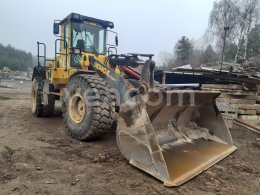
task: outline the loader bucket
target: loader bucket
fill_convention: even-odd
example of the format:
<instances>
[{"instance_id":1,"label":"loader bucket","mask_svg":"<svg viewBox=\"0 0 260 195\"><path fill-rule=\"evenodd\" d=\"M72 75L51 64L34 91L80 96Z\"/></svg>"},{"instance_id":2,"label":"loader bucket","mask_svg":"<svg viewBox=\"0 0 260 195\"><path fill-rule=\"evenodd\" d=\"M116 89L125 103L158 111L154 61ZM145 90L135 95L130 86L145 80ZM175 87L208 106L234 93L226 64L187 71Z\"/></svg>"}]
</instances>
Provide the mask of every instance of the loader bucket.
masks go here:
<instances>
[{"instance_id":1,"label":"loader bucket","mask_svg":"<svg viewBox=\"0 0 260 195\"><path fill-rule=\"evenodd\" d=\"M130 164L150 174L163 182L165 186L177 186L182 184L229 155L231 153L237 149L232 143L232 139L229 131L222 117L215 104L215 100L219 93L188 90L174 90L170 91L164 90L151 91L144 95L136 95L121 105L117 130L117 140L119 148L124 157L129 160Z\"/></svg>"}]
</instances>

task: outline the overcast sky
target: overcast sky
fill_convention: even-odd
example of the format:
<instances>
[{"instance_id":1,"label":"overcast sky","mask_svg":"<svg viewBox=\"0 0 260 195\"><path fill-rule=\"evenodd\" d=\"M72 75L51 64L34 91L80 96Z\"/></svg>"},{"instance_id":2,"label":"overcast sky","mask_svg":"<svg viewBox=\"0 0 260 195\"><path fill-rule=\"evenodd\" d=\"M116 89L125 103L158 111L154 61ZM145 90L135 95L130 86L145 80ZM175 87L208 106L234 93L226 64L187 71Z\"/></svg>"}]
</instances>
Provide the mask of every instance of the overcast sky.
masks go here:
<instances>
[{"instance_id":1,"label":"overcast sky","mask_svg":"<svg viewBox=\"0 0 260 195\"><path fill-rule=\"evenodd\" d=\"M204 33L208 25L209 14L213 6L214 0L121 0L1 0L0 7L0 43L5 45L10 44L15 47L29 51L36 56L36 42L41 41L47 43L48 56L54 56L54 36L52 33L53 19L62 19L70 13L73 12L84 15L114 22L115 28L119 35L119 53L135 52L144 53L154 53L158 60L160 52L166 51L171 52L176 42L182 36L186 36L192 39L199 39Z\"/></svg>"}]
</instances>

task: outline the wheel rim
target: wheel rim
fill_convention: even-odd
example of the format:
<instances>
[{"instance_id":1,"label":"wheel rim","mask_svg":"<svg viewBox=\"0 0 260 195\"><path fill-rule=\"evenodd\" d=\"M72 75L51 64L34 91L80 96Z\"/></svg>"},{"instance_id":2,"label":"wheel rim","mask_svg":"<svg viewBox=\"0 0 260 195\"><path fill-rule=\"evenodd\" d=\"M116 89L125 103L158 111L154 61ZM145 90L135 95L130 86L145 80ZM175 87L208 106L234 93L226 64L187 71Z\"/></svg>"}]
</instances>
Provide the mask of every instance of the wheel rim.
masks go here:
<instances>
[{"instance_id":1,"label":"wheel rim","mask_svg":"<svg viewBox=\"0 0 260 195\"><path fill-rule=\"evenodd\" d=\"M81 123L85 116L85 113L87 105L86 104L83 98L80 94L76 93L70 99L68 107L68 110L70 118L74 123Z\"/></svg>"}]
</instances>

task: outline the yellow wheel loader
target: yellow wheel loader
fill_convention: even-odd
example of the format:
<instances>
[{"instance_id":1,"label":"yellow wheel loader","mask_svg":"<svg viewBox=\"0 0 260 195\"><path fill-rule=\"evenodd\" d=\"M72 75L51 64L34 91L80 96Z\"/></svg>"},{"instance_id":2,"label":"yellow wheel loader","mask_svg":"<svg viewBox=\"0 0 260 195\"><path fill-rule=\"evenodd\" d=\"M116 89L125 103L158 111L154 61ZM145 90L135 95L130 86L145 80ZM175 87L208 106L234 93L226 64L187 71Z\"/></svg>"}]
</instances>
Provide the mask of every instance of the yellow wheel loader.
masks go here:
<instances>
[{"instance_id":1,"label":"yellow wheel loader","mask_svg":"<svg viewBox=\"0 0 260 195\"><path fill-rule=\"evenodd\" d=\"M163 182L167 186L177 186L187 181L235 151L230 133L215 103L215 99L220 93L191 90L167 90L159 84L154 82L154 70L155 64L151 54L137 54L133 53L124 55L117 54L118 37L116 33L110 30L115 26L112 22L101 20L72 13L61 21L55 20L53 30L57 38L55 42L55 57L51 60L46 59L46 44L38 42L38 66L34 67L32 90L32 113L38 117L52 115L56 100L62 101L62 116L69 133L74 138L80 140L92 140L100 137L110 130L113 123L117 122L117 130L116 135L118 147L126 159L134 166L150 174ZM107 44L107 33L115 33L115 44Z\"/></svg>"}]
</instances>

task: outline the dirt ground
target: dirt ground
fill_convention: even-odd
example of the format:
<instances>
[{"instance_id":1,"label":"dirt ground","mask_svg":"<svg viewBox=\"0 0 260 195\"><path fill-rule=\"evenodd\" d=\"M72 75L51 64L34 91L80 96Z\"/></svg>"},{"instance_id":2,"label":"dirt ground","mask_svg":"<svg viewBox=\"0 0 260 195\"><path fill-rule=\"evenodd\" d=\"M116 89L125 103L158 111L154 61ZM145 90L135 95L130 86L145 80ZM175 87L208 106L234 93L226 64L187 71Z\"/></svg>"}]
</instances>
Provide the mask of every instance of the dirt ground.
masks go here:
<instances>
[{"instance_id":1,"label":"dirt ground","mask_svg":"<svg viewBox=\"0 0 260 195\"><path fill-rule=\"evenodd\" d=\"M116 144L114 131L110 133L101 140L92 142L80 142L71 138L67 133L61 118L60 108L57 109L54 117L50 118L36 118L32 116L30 108L30 89L12 89L0 88L0 194L27 194L116 194L198 194L202 195L219 194L260 194L260 148L255 142L259 135L248 130L237 127L231 130L235 145L239 148L237 151L228 157L193 179L179 187L169 188L163 186L161 182L128 164L119 151Z\"/></svg>"}]
</instances>

